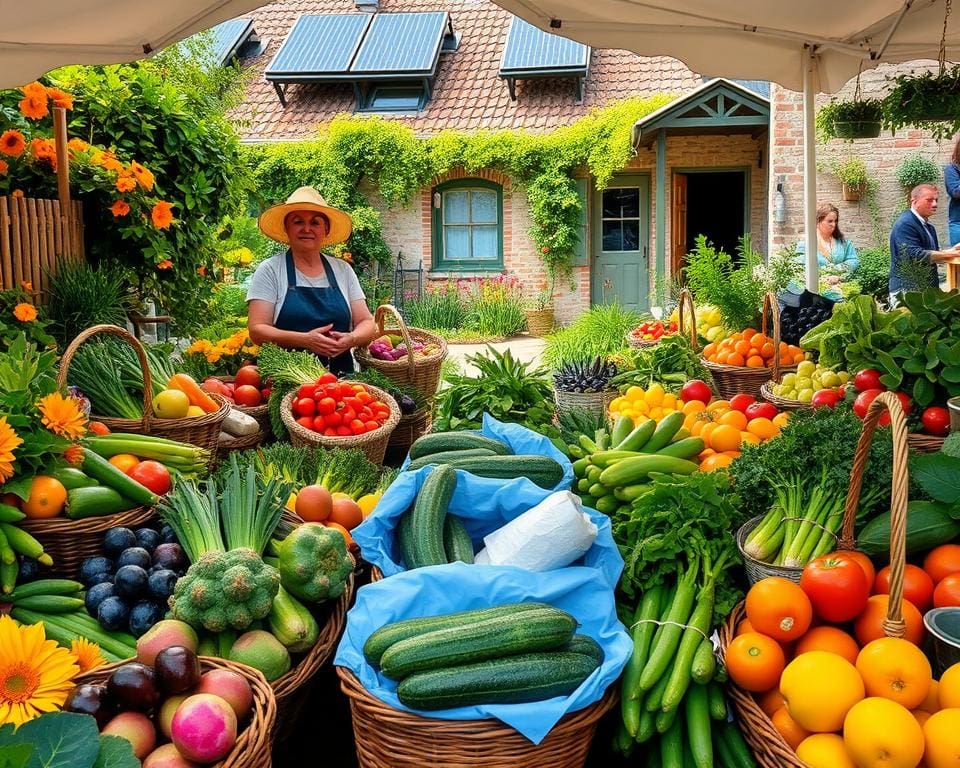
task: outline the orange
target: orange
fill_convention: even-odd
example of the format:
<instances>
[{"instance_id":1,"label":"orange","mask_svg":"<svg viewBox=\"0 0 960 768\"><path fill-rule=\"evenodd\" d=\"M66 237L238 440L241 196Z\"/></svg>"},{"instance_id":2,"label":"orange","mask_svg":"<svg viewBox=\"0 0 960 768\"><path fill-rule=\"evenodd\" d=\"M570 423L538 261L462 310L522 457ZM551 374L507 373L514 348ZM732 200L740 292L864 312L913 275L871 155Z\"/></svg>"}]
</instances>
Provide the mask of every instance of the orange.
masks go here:
<instances>
[{"instance_id":1,"label":"orange","mask_svg":"<svg viewBox=\"0 0 960 768\"><path fill-rule=\"evenodd\" d=\"M740 355L745 357L750 355L751 351L751 343L747 340L742 340L737 342L734 346L734 350Z\"/></svg>"},{"instance_id":2,"label":"orange","mask_svg":"<svg viewBox=\"0 0 960 768\"><path fill-rule=\"evenodd\" d=\"M698 436L703 440L704 444L707 448L712 448L712 444L711 440L712 434L720 425L715 422L707 422L700 430Z\"/></svg>"},{"instance_id":3,"label":"orange","mask_svg":"<svg viewBox=\"0 0 960 768\"><path fill-rule=\"evenodd\" d=\"M713 430L709 432L708 436L704 437L705 429L701 433L701 438L714 450L718 452L730 451L739 449L740 445L740 432L739 428L726 424L717 424ZM730 414L725 414L723 418Z\"/></svg>"},{"instance_id":4,"label":"orange","mask_svg":"<svg viewBox=\"0 0 960 768\"><path fill-rule=\"evenodd\" d=\"M866 607L856 619L854 625L854 633L858 641L862 646L872 641L886 636L881 623L886 618L889 596L884 594L878 594L870 597ZM919 646L922 644L925 633L922 616L919 611L910 601L903 598L901 608L902 616L906 624L905 639Z\"/></svg>"},{"instance_id":5,"label":"orange","mask_svg":"<svg viewBox=\"0 0 960 768\"><path fill-rule=\"evenodd\" d=\"M822 733L810 735L796 747L797 757L809 768L857 768L847 751L843 738L839 735Z\"/></svg>"},{"instance_id":6,"label":"orange","mask_svg":"<svg viewBox=\"0 0 960 768\"><path fill-rule=\"evenodd\" d=\"M719 469L728 467L733 462L734 458L725 454L715 454L703 459L699 465L700 472L711 472Z\"/></svg>"},{"instance_id":7,"label":"orange","mask_svg":"<svg viewBox=\"0 0 960 768\"><path fill-rule=\"evenodd\" d=\"M750 632L735 637L728 646L725 656L725 663L729 676L739 687L751 692L765 692L776 686L784 669L785 661L783 650L778 643L771 638L757 632Z\"/></svg>"},{"instance_id":8,"label":"orange","mask_svg":"<svg viewBox=\"0 0 960 768\"><path fill-rule=\"evenodd\" d=\"M916 709L911 711L911 713L919 724L923 727L925 723L933 714L921 709Z\"/></svg>"},{"instance_id":9,"label":"orange","mask_svg":"<svg viewBox=\"0 0 960 768\"><path fill-rule=\"evenodd\" d=\"M706 404L699 400L691 400L683 404L682 411L685 415L698 414L706 410Z\"/></svg>"},{"instance_id":10,"label":"orange","mask_svg":"<svg viewBox=\"0 0 960 768\"><path fill-rule=\"evenodd\" d=\"M711 342L706 345L703 349L703 356L710 360L717 350L717 344Z\"/></svg>"},{"instance_id":11,"label":"orange","mask_svg":"<svg viewBox=\"0 0 960 768\"><path fill-rule=\"evenodd\" d=\"M757 333L750 337L750 343L752 348L756 350L761 348L767 339L766 335L761 333Z\"/></svg>"},{"instance_id":12,"label":"orange","mask_svg":"<svg viewBox=\"0 0 960 768\"><path fill-rule=\"evenodd\" d=\"M66 489L57 479L47 476L39 475L32 478L28 499L21 504L21 509L28 519L45 519L58 516L63 512L67 497Z\"/></svg>"},{"instance_id":13,"label":"orange","mask_svg":"<svg viewBox=\"0 0 960 768\"><path fill-rule=\"evenodd\" d=\"M799 585L780 577L769 577L756 582L748 591L745 602L746 615L756 630L782 642L788 642L798 639L809 629L812 619L812 606L808 597Z\"/></svg>"},{"instance_id":14,"label":"orange","mask_svg":"<svg viewBox=\"0 0 960 768\"><path fill-rule=\"evenodd\" d=\"M757 368L762 367L765 365L764 359L758 355L751 355L746 359L746 363L747 367Z\"/></svg>"},{"instance_id":15,"label":"orange","mask_svg":"<svg viewBox=\"0 0 960 768\"><path fill-rule=\"evenodd\" d=\"M727 362L731 353L726 351L722 351L717 352L711 361L721 364L727 364Z\"/></svg>"},{"instance_id":16,"label":"orange","mask_svg":"<svg viewBox=\"0 0 960 768\"><path fill-rule=\"evenodd\" d=\"M737 352L733 352L728 356L726 360L726 364L732 366L740 367L744 366L745 361L744 356Z\"/></svg>"},{"instance_id":17,"label":"orange","mask_svg":"<svg viewBox=\"0 0 960 768\"><path fill-rule=\"evenodd\" d=\"M735 635L743 634L749 632L753 632L755 631L750 623L748 619L743 619L736 625Z\"/></svg>"},{"instance_id":18,"label":"orange","mask_svg":"<svg viewBox=\"0 0 960 768\"><path fill-rule=\"evenodd\" d=\"M933 714L940 709L938 692L939 690L939 683L936 679L931 681L927 696L917 709Z\"/></svg>"},{"instance_id":19,"label":"orange","mask_svg":"<svg viewBox=\"0 0 960 768\"><path fill-rule=\"evenodd\" d=\"M761 438L754 434L750 432L746 431L742 431L740 439L741 441L741 445L746 444L751 444L756 445L761 443Z\"/></svg>"},{"instance_id":20,"label":"orange","mask_svg":"<svg viewBox=\"0 0 960 768\"><path fill-rule=\"evenodd\" d=\"M720 424L732 426L739 430L747 429L748 420L744 413L736 410L729 410L721 415L717 420Z\"/></svg>"},{"instance_id":21,"label":"orange","mask_svg":"<svg viewBox=\"0 0 960 768\"><path fill-rule=\"evenodd\" d=\"M909 710L919 707L926 700L932 677L931 666L924 653L915 645L904 639L886 637L872 641L862 648L857 658L856 667L864 681L867 696L878 696L892 700Z\"/></svg>"},{"instance_id":22,"label":"orange","mask_svg":"<svg viewBox=\"0 0 960 768\"><path fill-rule=\"evenodd\" d=\"M960 709L953 708L943 710L931 715L922 726L922 730L925 742L925 759L927 768L956 768L960 763L960 715Z\"/></svg>"},{"instance_id":23,"label":"orange","mask_svg":"<svg viewBox=\"0 0 960 768\"><path fill-rule=\"evenodd\" d=\"M109 463L116 467L125 474L129 473L129 471L140 463L140 459L136 456L131 454L117 454L108 459Z\"/></svg>"},{"instance_id":24,"label":"orange","mask_svg":"<svg viewBox=\"0 0 960 768\"><path fill-rule=\"evenodd\" d=\"M864 687L862 679L853 665L836 654L823 651L812 651L798 656L790 662L784 670L780 680L780 691L784 698L788 712L799 725L809 731L820 733L839 731L849 710L864 698Z\"/></svg>"},{"instance_id":25,"label":"orange","mask_svg":"<svg viewBox=\"0 0 960 768\"><path fill-rule=\"evenodd\" d=\"M773 421L764 417L757 417L749 421L746 426L746 430L750 433L756 436L761 440L769 440L776 436L780 431Z\"/></svg>"},{"instance_id":26,"label":"orange","mask_svg":"<svg viewBox=\"0 0 960 768\"><path fill-rule=\"evenodd\" d=\"M939 709L953 708L960 708L960 663L951 666L944 671L940 678L938 688L938 705Z\"/></svg>"},{"instance_id":27,"label":"orange","mask_svg":"<svg viewBox=\"0 0 960 768\"><path fill-rule=\"evenodd\" d=\"M775 353L775 349L773 344L769 342L765 342L760 348L760 354L762 358L766 360L772 358Z\"/></svg>"},{"instance_id":28,"label":"orange","mask_svg":"<svg viewBox=\"0 0 960 768\"><path fill-rule=\"evenodd\" d=\"M797 352L792 355L791 362L794 364L798 364L806 359L805 353L801 352Z\"/></svg>"},{"instance_id":29,"label":"orange","mask_svg":"<svg viewBox=\"0 0 960 768\"><path fill-rule=\"evenodd\" d=\"M797 641L795 651L796 655L816 650L834 653L842 657L852 664L856 664L857 659L860 649L855 639L845 632L836 627L824 625L812 628Z\"/></svg>"},{"instance_id":30,"label":"orange","mask_svg":"<svg viewBox=\"0 0 960 768\"><path fill-rule=\"evenodd\" d=\"M765 714L772 716L774 712L784 707L784 700L778 688L773 688L768 691L761 694L756 697L756 701Z\"/></svg>"},{"instance_id":31,"label":"orange","mask_svg":"<svg viewBox=\"0 0 960 768\"><path fill-rule=\"evenodd\" d=\"M790 747L795 750L811 734L800 726L793 720L785 707L781 707L771 715L771 722Z\"/></svg>"},{"instance_id":32,"label":"orange","mask_svg":"<svg viewBox=\"0 0 960 768\"><path fill-rule=\"evenodd\" d=\"M735 334L740 336L744 339L749 340L759 332L755 329L751 328L747 328L740 334Z\"/></svg>"},{"instance_id":33,"label":"orange","mask_svg":"<svg viewBox=\"0 0 960 768\"><path fill-rule=\"evenodd\" d=\"M861 768L915 768L924 756L924 731L910 712L895 702L879 697L869 697L852 706L843 724L843 736L848 752L857 766Z\"/></svg>"}]
</instances>

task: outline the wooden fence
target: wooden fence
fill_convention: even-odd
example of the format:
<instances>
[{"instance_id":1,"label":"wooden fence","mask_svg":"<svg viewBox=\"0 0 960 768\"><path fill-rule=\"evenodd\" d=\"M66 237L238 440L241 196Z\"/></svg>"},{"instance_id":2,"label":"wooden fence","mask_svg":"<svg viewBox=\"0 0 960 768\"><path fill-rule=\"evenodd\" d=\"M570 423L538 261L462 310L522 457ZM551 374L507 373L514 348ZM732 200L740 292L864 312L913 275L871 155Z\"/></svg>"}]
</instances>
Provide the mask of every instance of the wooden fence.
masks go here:
<instances>
[{"instance_id":1,"label":"wooden fence","mask_svg":"<svg viewBox=\"0 0 960 768\"><path fill-rule=\"evenodd\" d=\"M69 260L82 260L84 256L82 209L80 201L70 201L67 213L63 215L60 200L25 198L0 197L0 289L9 289L26 280L32 284L34 294L40 303L45 302L49 286L49 275L55 272L59 256Z\"/></svg>"}]
</instances>

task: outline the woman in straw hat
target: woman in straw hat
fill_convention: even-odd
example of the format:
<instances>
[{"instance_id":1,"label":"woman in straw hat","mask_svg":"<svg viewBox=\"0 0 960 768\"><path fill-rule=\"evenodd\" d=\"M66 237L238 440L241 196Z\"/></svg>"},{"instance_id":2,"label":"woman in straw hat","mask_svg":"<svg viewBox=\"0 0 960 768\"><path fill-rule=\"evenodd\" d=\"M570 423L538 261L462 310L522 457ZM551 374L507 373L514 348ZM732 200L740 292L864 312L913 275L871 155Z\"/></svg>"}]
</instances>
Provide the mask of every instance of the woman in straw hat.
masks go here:
<instances>
[{"instance_id":1,"label":"woman in straw hat","mask_svg":"<svg viewBox=\"0 0 960 768\"><path fill-rule=\"evenodd\" d=\"M351 348L369 343L377 334L377 328L356 275L350 265L341 259L327 257L321 251L322 247L346 241L353 229L349 214L326 204L321 194L311 187L300 187L283 203L267 209L259 218L259 227L266 236L289 246L285 253L278 254L261 263L254 274L247 294L249 335L254 343L270 342L283 347L310 350L333 372L339 374L354 370Z\"/></svg>"}]
</instances>

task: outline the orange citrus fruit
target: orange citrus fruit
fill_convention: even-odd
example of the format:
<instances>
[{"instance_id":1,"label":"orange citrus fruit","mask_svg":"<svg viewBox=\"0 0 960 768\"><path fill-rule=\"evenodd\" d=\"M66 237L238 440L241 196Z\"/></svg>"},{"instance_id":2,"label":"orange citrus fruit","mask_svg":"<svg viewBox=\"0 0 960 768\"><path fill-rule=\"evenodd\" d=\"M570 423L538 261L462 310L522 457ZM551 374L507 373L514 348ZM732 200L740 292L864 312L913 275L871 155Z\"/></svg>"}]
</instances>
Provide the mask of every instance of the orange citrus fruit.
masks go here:
<instances>
[{"instance_id":1,"label":"orange citrus fruit","mask_svg":"<svg viewBox=\"0 0 960 768\"><path fill-rule=\"evenodd\" d=\"M922 650L907 640L890 637L885 637L871 641L860 650L855 666L863 679L867 696L879 696L896 702L909 710L919 707L926 699L932 677L931 665Z\"/></svg>"},{"instance_id":2,"label":"orange citrus fruit","mask_svg":"<svg viewBox=\"0 0 960 768\"><path fill-rule=\"evenodd\" d=\"M796 656L812 651L824 651L837 654L852 664L856 664L860 649L856 641L852 636L838 628L832 626L822 625L824 626L813 627L798 640L795 649Z\"/></svg>"},{"instance_id":3,"label":"orange citrus fruit","mask_svg":"<svg viewBox=\"0 0 960 768\"><path fill-rule=\"evenodd\" d=\"M734 426L727 424L717 424L707 437L704 437L705 430L701 432L701 436L704 440L714 450L720 452L738 450L741 444L740 437L740 429ZM725 414L723 418L730 414Z\"/></svg>"},{"instance_id":4,"label":"orange citrus fruit","mask_svg":"<svg viewBox=\"0 0 960 768\"><path fill-rule=\"evenodd\" d=\"M791 717L802 727L812 732L832 732L840 730L849 710L864 697L864 687L862 679L854 666L836 654L823 651L813 651L796 656L785 668L780 681L780 689Z\"/></svg>"},{"instance_id":5,"label":"orange citrus fruit","mask_svg":"<svg viewBox=\"0 0 960 768\"><path fill-rule=\"evenodd\" d=\"M925 751L924 756L927 768L956 768L960 761L960 709L956 708L942 710L929 716L922 725L922 730L925 742Z\"/></svg>"},{"instance_id":6,"label":"orange citrus fruit","mask_svg":"<svg viewBox=\"0 0 960 768\"><path fill-rule=\"evenodd\" d=\"M43 519L55 517L62 513L67 500L67 491L61 482L52 477L39 475L32 478L28 499L21 504L21 509L28 519Z\"/></svg>"},{"instance_id":7,"label":"orange citrus fruit","mask_svg":"<svg viewBox=\"0 0 960 768\"><path fill-rule=\"evenodd\" d=\"M134 467L140 463L140 459L136 456L131 454L117 454L108 459L109 463L116 467L121 471L126 474Z\"/></svg>"},{"instance_id":8,"label":"orange citrus fruit","mask_svg":"<svg viewBox=\"0 0 960 768\"><path fill-rule=\"evenodd\" d=\"M822 733L810 735L796 747L797 756L808 768L858 768L847 752L843 738L839 735Z\"/></svg>"},{"instance_id":9,"label":"orange citrus fruit","mask_svg":"<svg viewBox=\"0 0 960 768\"><path fill-rule=\"evenodd\" d=\"M790 715L785 707L781 707L771 715L771 722L790 747L795 750L811 734L796 723Z\"/></svg>"},{"instance_id":10,"label":"orange citrus fruit","mask_svg":"<svg viewBox=\"0 0 960 768\"><path fill-rule=\"evenodd\" d=\"M895 702L879 697L869 697L851 706L843 723L843 735L847 750L857 766L864 768L915 768L924 756L924 731L910 711Z\"/></svg>"}]
</instances>

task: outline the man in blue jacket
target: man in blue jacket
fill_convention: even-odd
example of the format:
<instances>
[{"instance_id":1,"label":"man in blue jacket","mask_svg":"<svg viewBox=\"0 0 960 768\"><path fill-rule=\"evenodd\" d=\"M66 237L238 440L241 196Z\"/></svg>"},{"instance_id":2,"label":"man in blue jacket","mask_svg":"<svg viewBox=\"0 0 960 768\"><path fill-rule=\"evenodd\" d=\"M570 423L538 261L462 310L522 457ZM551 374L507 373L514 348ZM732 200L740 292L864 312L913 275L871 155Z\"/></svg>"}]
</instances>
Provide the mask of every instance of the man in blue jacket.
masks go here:
<instances>
[{"instance_id":1,"label":"man in blue jacket","mask_svg":"<svg viewBox=\"0 0 960 768\"><path fill-rule=\"evenodd\" d=\"M904 291L920 290L940 285L936 264L957 255L960 245L944 250L940 249L936 230L928 219L937 211L939 190L933 184L919 184L911 190L911 208L903 213L894 224L890 237L891 264L889 279L890 304L895 307L899 302L897 295Z\"/></svg>"}]
</instances>

